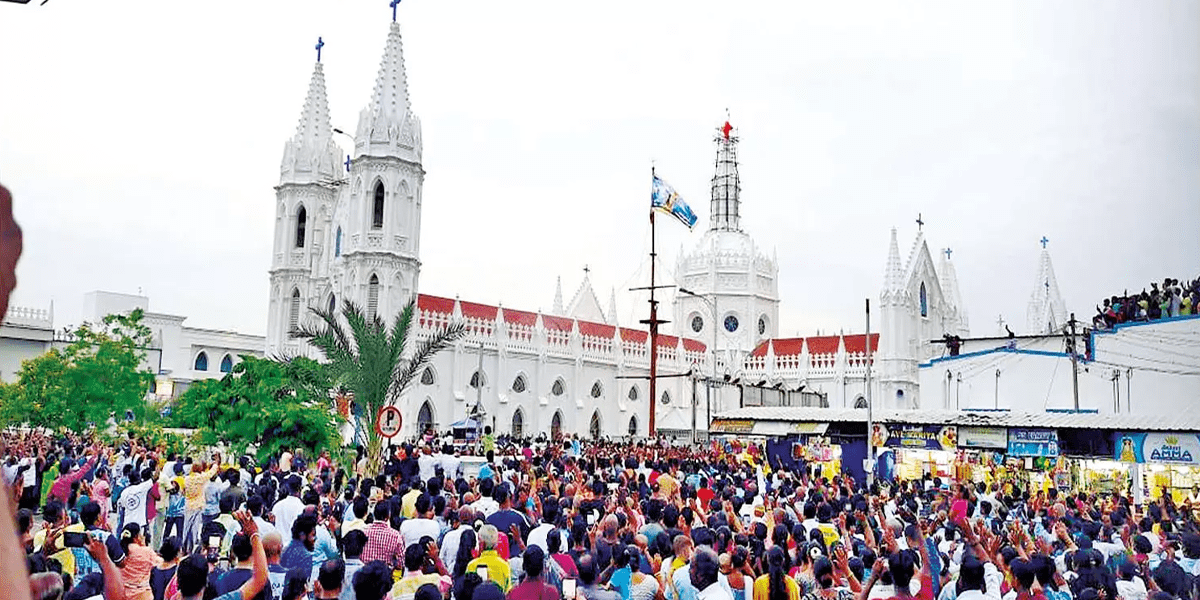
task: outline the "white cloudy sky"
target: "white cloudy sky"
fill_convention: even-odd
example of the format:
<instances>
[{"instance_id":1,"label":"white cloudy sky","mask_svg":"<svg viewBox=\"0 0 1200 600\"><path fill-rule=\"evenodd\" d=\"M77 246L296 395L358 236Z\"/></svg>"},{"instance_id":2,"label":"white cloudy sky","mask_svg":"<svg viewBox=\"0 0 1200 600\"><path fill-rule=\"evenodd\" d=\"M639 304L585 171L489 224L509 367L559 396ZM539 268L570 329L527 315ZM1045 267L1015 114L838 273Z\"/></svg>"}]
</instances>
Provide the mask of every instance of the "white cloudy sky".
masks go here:
<instances>
[{"instance_id":1,"label":"white cloudy sky","mask_svg":"<svg viewBox=\"0 0 1200 600\"><path fill-rule=\"evenodd\" d=\"M1061 288L1070 308L1086 315L1103 295L1158 279L1200 275L1200 3L1187 1L935 2L810 2L405 0L400 10L413 106L423 120L425 155L422 292L548 311L559 273L568 298L588 265L604 306L610 289L645 284L650 163L689 200L703 221L694 234L672 224L660 227L666 265L706 227L714 149L710 138L728 108L741 135L744 227L780 262L781 334L862 329L861 299L878 296L891 226L898 226L905 255L922 212L932 249L951 245L975 334L992 333L997 314L1022 325L1043 234L1049 237ZM145 292L156 310L186 315L192 325L265 333L273 196L284 140L293 133L312 67L316 37L321 35L334 125L351 131L370 96L391 15L386 0L206 2L34 0L30 5L0 4L0 180L13 191L27 243L14 305L55 306L60 325L78 320L85 291ZM628 293L620 298L623 323L640 318L645 306Z\"/></svg>"}]
</instances>

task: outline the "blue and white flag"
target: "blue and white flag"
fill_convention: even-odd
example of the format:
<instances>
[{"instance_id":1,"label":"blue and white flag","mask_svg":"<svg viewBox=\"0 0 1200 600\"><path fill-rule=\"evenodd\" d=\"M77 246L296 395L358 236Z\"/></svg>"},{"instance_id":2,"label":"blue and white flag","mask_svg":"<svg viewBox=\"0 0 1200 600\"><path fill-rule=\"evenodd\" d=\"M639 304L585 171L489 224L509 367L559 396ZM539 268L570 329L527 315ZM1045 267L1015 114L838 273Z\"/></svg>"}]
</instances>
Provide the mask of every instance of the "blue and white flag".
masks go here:
<instances>
[{"instance_id":1,"label":"blue and white flag","mask_svg":"<svg viewBox=\"0 0 1200 600\"><path fill-rule=\"evenodd\" d=\"M668 183L653 175L652 188L652 208L657 209L672 215L691 229L697 222L697 216L679 194Z\"/></svg>"}]
</instances>

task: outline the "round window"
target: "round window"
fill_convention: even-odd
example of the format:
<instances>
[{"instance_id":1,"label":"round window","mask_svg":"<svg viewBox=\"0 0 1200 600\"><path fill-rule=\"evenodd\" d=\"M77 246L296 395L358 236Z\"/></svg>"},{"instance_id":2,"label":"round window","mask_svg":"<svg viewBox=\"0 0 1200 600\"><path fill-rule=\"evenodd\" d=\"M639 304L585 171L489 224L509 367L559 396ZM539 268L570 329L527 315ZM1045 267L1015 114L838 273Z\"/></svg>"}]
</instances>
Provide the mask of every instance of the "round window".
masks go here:
<instances>
[{"instance_id":1,"label":"round window","mask_svg":"<svg viewBox=\"0 0 1200 600\"><path fill-rule=\"evenodd\" d=\"M765 317L761 317L758 321L758 333L760 336L765 334L767 325L766 322Z\"/></svg>"},{"instance_id":2,"label":"round window","mask_svg":"<svg viewBox=\"0 0 1200 600\"><path fill-rule=\"evenodd\" d=\"M702 331L704 323L703 319L700 315L695 315L691 320L691 327L694 332L698 332Z\"/></svg>"},{"instance_id":3,"label":"round window","mask_svg":"<svg viewBox=\"0 0 1200 600\"><path fill-rule=\"evenodd\" d=\"M739 324L737 317L733 315L728 315L724 321L724 326L728 332L736 332L738 328Z\"/></svg>"}]
</instances>

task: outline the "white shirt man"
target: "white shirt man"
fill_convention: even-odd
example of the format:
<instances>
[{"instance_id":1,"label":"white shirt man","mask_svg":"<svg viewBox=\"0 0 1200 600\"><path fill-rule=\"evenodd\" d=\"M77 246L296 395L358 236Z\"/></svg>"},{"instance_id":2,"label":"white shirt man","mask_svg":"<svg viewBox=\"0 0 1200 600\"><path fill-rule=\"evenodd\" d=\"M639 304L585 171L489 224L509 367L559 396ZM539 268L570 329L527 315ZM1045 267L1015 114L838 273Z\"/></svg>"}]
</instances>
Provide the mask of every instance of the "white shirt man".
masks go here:
<instances>
[{"instance_id":1,"label":"white shirt man","mask_svg":"<svg viewBox=\"0 0 1200 600\"><path fill-rule=\"evenodd\" d=\"M151 478L135 485L127 486L122 492L117 503L117 511L123 515L123 523L137 523L144 528L148 521L147 516L148 494L150 488L155 482Z\"/></svg>"},{"instance_id":2,"label":"white shirt man","mask_svg":"<svg viewBox=\"0 0 1200 600\"><path fill-rule=\"evenodd\" d=\"M430 479L434 478L435 474L435 469L439 462L430 452L430 450L428 447L418 456L417 460L419 472L419 476L422 482L426 482Z\"/></svg>"},{"instance_id":3,"label":"white shirt man","mask_svg":"<svg viewBox=\"0 0 1200 600\"><path fill-rule=\"evenodd\" d=\"M472 524L468 523L461 523L458 527L448 532L445 536L439 549L439 553L443 563L449 572L454 572L454 568L463 532L472 528Z\"/></svg>"},{"instance_id":4,"label":"white shirt man","mask_svg":"<svg viewBox=\"0 0 1200 600\"><path fill-rule=\"evenodd\" d=\"M295 495L289 495L289 496L277 502L272 509L272 513L275 517L276 527L280 533L280 536L290 540L293 523L303 510L304 506L303 502Z\"/></svg>"}]
</instances>

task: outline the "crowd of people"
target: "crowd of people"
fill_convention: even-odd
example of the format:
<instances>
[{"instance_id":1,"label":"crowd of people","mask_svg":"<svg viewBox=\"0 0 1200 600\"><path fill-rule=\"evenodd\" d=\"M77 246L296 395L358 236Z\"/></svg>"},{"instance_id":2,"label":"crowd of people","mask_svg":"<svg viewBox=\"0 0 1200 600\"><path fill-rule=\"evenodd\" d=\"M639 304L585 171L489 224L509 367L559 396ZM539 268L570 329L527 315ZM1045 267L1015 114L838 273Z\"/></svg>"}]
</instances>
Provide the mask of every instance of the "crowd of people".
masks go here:
<instances>
[{"instance_id":1,"label":"crowd of people","mask_svg":"<svg viewBox=\"0 0 1200 600\"><path fill-rule=\"evenodd\" d=\"M1168 496L1141 507L1125 495L1033 490L929 477L910 481L864 482L844 474L830 479L779 466L757 447L732 441L685 447L646 442L492 440L485 460L467 460L451 446L422 442L391 447L380 473L363 473L367 460L341 467L324 455L306 461L286 453L261 466L246 458L175 455L128 440L108 448L74 436L55 438L27 432L3 435L4 478L21 500L17 520L35 598L282 600L449 600L1161 600L1196 598L1200 571L1200 535L1191 501L1176 506Z\"/></svg>"},{"instance_id":2,"label":"crowd of people","mask_svg":"<svg viewBox=\"0 0 1200 600\"><path fill-rule=\"evenodd\" d=\"M1119 296L1115 295L1103 301L1103 306L1096 306L1097 313L1093 318L1093 325L1099 329L1106 329L1118 324L1129 322L1151 321L1167 318L1199 314L1200 306L1200 278L1181 283L1180 280L1167 278L1162 283L1152 282L1149 290L1144 289L1139 293L1131 294L1127 291Z\"/></svg>"}]
</instances>

